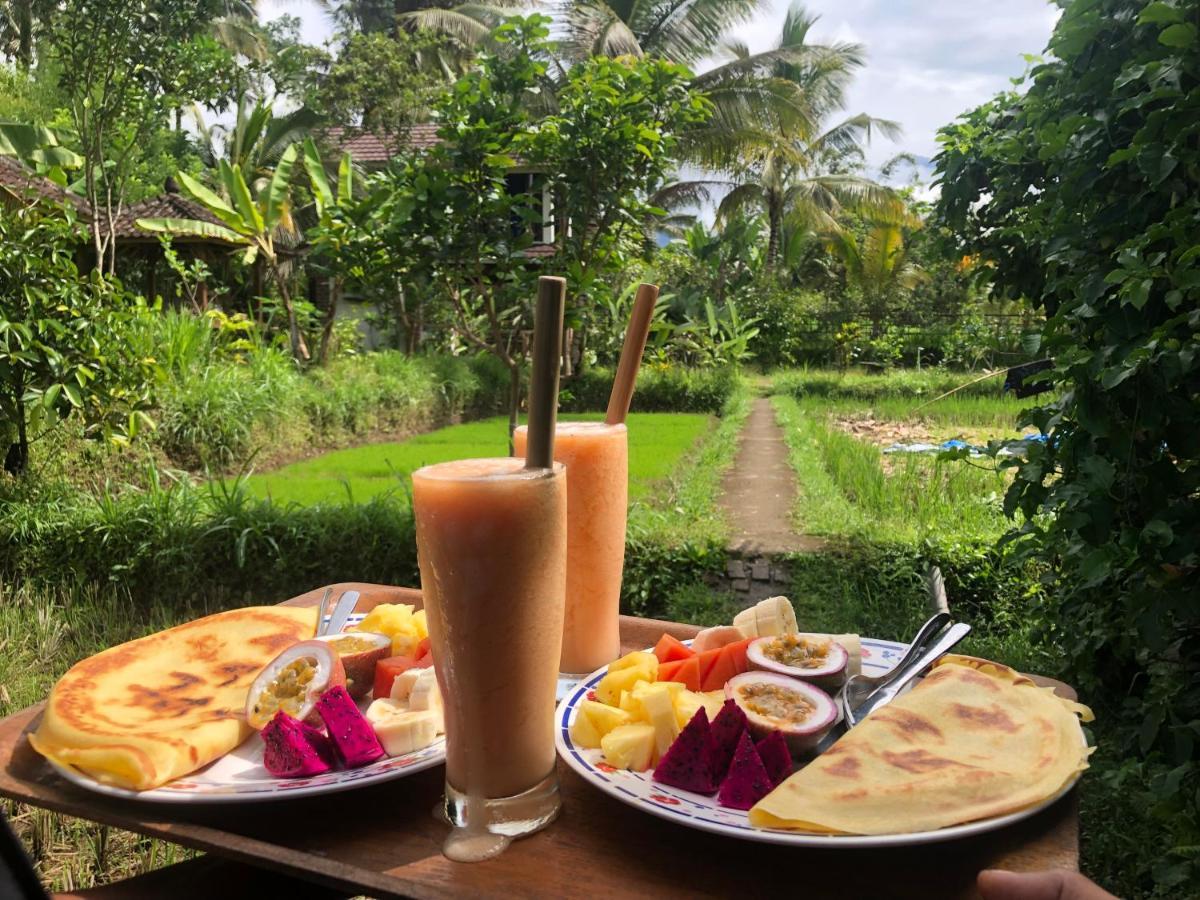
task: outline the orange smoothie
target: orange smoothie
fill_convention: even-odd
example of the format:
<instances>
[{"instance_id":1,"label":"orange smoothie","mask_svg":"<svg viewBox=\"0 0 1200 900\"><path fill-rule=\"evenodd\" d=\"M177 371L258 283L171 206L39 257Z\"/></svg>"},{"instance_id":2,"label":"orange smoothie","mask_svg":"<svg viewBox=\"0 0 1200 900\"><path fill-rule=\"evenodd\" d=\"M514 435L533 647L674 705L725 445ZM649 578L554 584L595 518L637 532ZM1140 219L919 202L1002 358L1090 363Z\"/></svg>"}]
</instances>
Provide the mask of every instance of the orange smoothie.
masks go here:
<instances>
[{"instance_id":1,"label":"orange smoothie","mask_svg":"<svg viewBox=\"0 0 1200 900\"><path fill-rule=\"evenodd\" d=\"M586 674L614 660L620 655L619 604L624 557L628 496L628 457L627 430L624 424L611 425L601 422L558 422L555 434L554 459L567 467L567 561L566 604L560 669L563 673ZM526 427L519 427L513 436L516 455L523 458L526 444Z\"/></svg>"},{"instance_id":2,"label":"orange smoothie","mask_svg":"<svg viewBox=\"0 0 1200 900\"><path fill-rule=\"evenodd\" d=\"M566 480L564 467L527 470L519 458L461 460L425 467L413 472L413 501L422 591L439 684L445 700L447 785L473 799L507 798L525 792L547 778L555 768L553 715L563 621L566 556Z\"/></svg>"}]
</instances>

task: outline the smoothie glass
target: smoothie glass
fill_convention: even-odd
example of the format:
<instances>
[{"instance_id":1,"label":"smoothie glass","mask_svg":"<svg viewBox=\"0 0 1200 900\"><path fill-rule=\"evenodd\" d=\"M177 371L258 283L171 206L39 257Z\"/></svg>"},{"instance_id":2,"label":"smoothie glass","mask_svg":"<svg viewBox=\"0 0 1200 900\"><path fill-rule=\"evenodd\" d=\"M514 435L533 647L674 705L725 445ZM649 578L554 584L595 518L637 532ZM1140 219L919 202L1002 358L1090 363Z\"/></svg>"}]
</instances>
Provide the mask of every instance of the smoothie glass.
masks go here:
<instances>
[{"instance_id":1,"label":"smoothie glass","mask_svg":"<svg viewBox=\"0 0 1200 900\"><path fill-rule=\"evenodd\" d=\"M445 701L446 754L445 816L454 827L446 852L453 859L479 859L500 851L509 838L531 833L551 822L560 808L556 774L553 718L563 619L566 559L566 474L561 463L546 469L526 469L521 458L459 460L425 467L413 472L413 501L422 591L439 684Z\"/></svg>"},{"instance_id":2,"label":"smoothie glass","mask_svg":"<svg viewBox=\"0 0 1200 900\"><path fill-rule=\"evenodd\" d=\"M558 422L555 432L554 459L567 467L567 555L566 600L560 673L573 676L590 673L620 656L619 604L624 558L628 495L628 454L626 425L600 422ZM514 432L514 451L519 458L525 455L527 430L523 425Z\"/></svg>"}]
</instances>

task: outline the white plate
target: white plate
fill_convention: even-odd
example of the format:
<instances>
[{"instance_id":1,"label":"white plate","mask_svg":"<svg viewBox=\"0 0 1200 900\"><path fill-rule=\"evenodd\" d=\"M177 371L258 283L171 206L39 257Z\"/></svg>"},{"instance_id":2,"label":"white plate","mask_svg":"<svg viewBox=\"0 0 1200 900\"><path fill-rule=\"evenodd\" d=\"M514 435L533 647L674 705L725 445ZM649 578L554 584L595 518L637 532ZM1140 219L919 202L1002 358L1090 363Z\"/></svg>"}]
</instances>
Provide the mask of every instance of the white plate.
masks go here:
<instances>
[{"instance_id":1,"label":"white plate","mask_svg":"<svg viewBox=\"0 0 1200 900\"><path fill-rule=\"evenodd\" d=\"M740 839L802 847L853 848L901 846L946 841L998 829L1031 816L1052 804L1071 789L1079 778L1078 774L1060 791L1042 803L1010 814L932 831L887 835L824 835L750 826L747 813L718 806L716 797L689 792L652 781L652 771L638 772L615 769L604 764L601 750L578 748L572 742L569 731L576 707L593 689L606 672L606 667L582 680L556 711L556 744L560 756L587 781L600 790L631 806L681 825ZM903 643L863 638L863 674L882 675L896 664L907 648Z\"/></svg>"},{"instance_id":2,"label":"white plate","mask_svg":"<svg viewBox=\"0 0 1200 900\"><path fill-rule=\"evenodd\" d=\"M93 779L79 770L49 761L50 765L65 779L88 790L117 798L159 803L222 803L259 802L332 793L377 784L410 775L443 763L445 758L445 738L440 738L431 746L401 757L385 757L367 766L355 769L333 771L309 778L285 779L272 777L262 765L264 743L256 732L236 749L197 771L152 790L136 791L104 784ZM348 624L355 624L363 618L363 614L354 614Z\"/></svg>"}]
</instances>

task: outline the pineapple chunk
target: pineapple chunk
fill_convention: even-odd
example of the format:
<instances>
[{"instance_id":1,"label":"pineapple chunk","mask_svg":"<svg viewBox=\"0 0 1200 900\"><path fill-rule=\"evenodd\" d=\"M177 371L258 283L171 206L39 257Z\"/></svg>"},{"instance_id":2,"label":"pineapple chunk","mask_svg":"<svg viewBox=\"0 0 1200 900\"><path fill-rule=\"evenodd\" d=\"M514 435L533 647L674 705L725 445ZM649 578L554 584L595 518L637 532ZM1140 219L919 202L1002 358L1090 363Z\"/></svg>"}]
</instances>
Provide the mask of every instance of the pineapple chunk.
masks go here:
<instances>
[{"instance_id":1,"label":"pineapple chunk","mask_svg":"<svg viewBox=\"0 0 1200 900\"><path fill-rule=\"evenodd\" d=\"M414 613L412 619L412 623L417 633L419 639L424 639L428 637L427 616L425 609L421 609Z\"/></svg>"},{"instance_id":2,"label":"pineapple chunk","mask_svg":"<svg viewBox=\"0 0 1200 900\"><path fill-rule=\"evenodd\" d=\"M634 685L632 692L634 696L640 698L645 693L649 691L657 692L666 689L671 695L673 699L686 689L684 683L671 681L661 682L652 682L640 681Z\"/></svg>"},{"instance_id":3,"label":"pineapple chunk","mask_svg":"<svg viewBox=\"0 0 1200 900\"><path fill-rule=\"evenodd\" d=\"M636 682L646 680L644 670L640 668L627 668L615 670L611 670L601 679L596 688L596 696L599 701L611 706L618 706L622 690L631 690Z\"/></svg>"},{"instance_id":4,"label":"pineapple chunk","mask_svg":"<svg viewBox=\"0 0 1200 900\"><path fill-rule=\"evenodd\" d=\"M636 668L649 669L651 674L647 681L654 681L657 675L658 663L657 657L652 653L644 651L636 651L628 654L611 663L608 668L609 672L630 668Z\"/></svg>"},{"instance_id":5,"label":"pineapple chunk","mask_svg":"<svg viewBox=\"0 0 1200 900\"><path fill-rule=\"evenodd\" d=\"M698 693L686 690L675 696L674 703L677 722L681 729L692 719L697 711L705 706L702 696Z\"/></svg>"},{"instance_id":6,"label":"pineapple chunk","mask_svg":"<svg viewBox=\"0 0 1200 900\"><path fill-rule=\"evenodd\" d=\"M593 749L601 747L601 736L597 731L590 718L583 714L582 709L576 711L576 716L569 728L569 734L572 741L578 747Z\"/></svg>"},{"instance_id":7,"label":"pineapple chunk","mask_svg":"<svg viewBox=\"0 0 1200 900\"><path fill-rule=\"evenodd\" d=\"M391 634L392 642L392 656L414 656L420 640L414 627L409 622L403 630L399 630Z\"/></svg>"},{"instance_id":8,"label":"pineapple chunk","mask_svg":"<svg viewBox=\"0 0 1200 900\"><path fill-rule=\"evenodd\" d=\"M633 723L633 717L625 711L596 702L585 700L580 704L578 714L588 719L600 738L618 726Z\"/></svg>"},{"instance_id":9,"label":"pineapple chunk","mask_svg":"<svg viewBox=\"0 0 1200 900\"><path fill-rule=\"evenodd\" d=\"M637 699L631 691L621 690L619 701L617 705L619 709L630 714L632 719L641 719L643 715L640 700Z\"/></svg>"},{"instance_id":10,"label":"pineapple chunk","mask_svg":"<svg viewBox=\"0 0 1200 900\"><path fill-rule=\"evenodd\" d=\"M659 683L651 686L642 692L640 699L646 718L655 729L656 759L662 757L680 732L673 701L673 692L667 687L667 683Z\"/></svg>"},{"instance_id":11,"label":"pineapple chunk","mask_svg":"<svg viewBox=\"0 0 1200 900\"><path fill-rule=\"evenodd\" d=\"M607 763L615 768L644 771L650 767L653 759L656 745L656 731L653 725L645 723L634 723L617 727L601 739L601 746Z\"/></svg>"}]
</instances>

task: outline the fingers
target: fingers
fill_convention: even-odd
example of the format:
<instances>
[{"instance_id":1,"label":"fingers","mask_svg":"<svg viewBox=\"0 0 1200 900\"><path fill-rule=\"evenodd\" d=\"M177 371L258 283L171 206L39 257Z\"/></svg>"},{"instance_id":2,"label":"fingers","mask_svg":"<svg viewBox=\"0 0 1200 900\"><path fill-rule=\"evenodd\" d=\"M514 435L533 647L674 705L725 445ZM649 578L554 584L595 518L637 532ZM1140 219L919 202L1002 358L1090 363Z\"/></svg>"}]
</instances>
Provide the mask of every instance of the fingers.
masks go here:
<instances>
[{"instance_id":1,"label":"fingers","mask_svg":"<svg viewBox=\"0 0 1200 900\"><path fill-rule=\"evenodd\" d=\"M1117 900L1113 896L1079 873L1059 870L1030 873L1017 873L1000 870L985 870L978 875L977 885L983 900Z\"/></svg>"}]
</instances>

